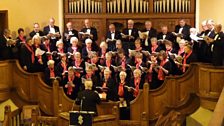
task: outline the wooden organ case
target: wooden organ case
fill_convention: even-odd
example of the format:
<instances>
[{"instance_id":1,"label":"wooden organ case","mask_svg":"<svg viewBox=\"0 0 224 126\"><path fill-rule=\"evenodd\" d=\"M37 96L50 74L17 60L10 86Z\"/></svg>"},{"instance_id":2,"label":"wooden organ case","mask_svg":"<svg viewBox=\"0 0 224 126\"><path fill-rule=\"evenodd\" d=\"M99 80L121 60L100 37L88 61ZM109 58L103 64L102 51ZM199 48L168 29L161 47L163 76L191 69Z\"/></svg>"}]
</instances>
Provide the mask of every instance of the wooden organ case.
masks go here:
<instances>
[{"instance_id":1,"label":"wooden organ case","mask_svg":"<svg viewBox=\"0 0 224 126\"><path fill-rule=\"evenodd\" d=\"M187 23L194 27L195 21L195 0L64 0L64 15L65 29L66 27L66 23L70 21L74 23L74 28L79 31L83 28L84 24L84 19L90 19L92 26L96 28L98 32L98 42L104 39L105 34L108 29L109 24L114 23L117 29L121 30L127 26L127 20L132 18L135 22L136 27L140 30L144 27L144 21L148 20L152 21L153 27L160 31L161 25L167 25L170 31L174 31L175 26L181 18L186 19Z\"/></svg>"}]
</instances>

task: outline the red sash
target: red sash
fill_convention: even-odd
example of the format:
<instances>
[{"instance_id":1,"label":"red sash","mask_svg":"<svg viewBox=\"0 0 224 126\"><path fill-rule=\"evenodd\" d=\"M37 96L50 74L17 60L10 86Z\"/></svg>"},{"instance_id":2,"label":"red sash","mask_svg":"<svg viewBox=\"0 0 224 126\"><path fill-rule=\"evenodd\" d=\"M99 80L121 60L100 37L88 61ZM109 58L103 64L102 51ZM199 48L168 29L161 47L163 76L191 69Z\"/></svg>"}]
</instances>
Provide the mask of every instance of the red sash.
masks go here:
<instances>
[{"instance_id":1,"label":"red sash","mask_svg":"<svg viewBox=\"0 0 224 126\"><path fill-rule=\"evenodd\" d=\"M182 72L184 73L186 70L186 66L183 65L186 64L186 61L191 54L192 54L192 49L186 56L186 52L183 57L184 57L183 62Z\"/></svg>"},{"instance_id":2,"label":"red sash","mask_svg":"<svg viewBox=\"0 0 224 126\"><path fill-rule=\"evenodd\" d=\"M138 79L134 79L135 88L134 95L136 98L139 92L139 86L141 78L136 78Z\"/></svg>"},{"instance_id":3,"label":"red sash","mask_svg":"<svg viewBox=\"0 0 224 126\"><path fill-rule=\"evenodd\" d=\"M50 78L54 78L55 77L54 68L49 68L50 72Z\"/></svg>"},{"instance_id":4,"label":"red sash","mask_svg":"<svg viewBox=\"0 0 224 126\"><path fill-rule=\"evenodd\" d=\"M122 64L121 62L122 69L125 69L126 67L126 60L125 56L122 60Z\"/></svg>"},{"instance_id":5,"label":"red sash","mask_svg":"<svg viewBox=\"0 0 224 126\"><path fill-rule=\"evenodd\" d=\"M158 48L158 45L154 46L152 46L151 49L152 53L155 53L157 48Z\"/></svg>"},{"instance_id":6,"label":"red sash","mask_svg":"<svg viewBox=\"0 0 224 126\"><path fill-rule=\"evenodd\" d=\"M33 64L35 60L35 55L33 49L33 48L26 44L25 43L26 48L32 53L31 56L31 60Z\"/></svg>"},{"instance_id":7,"label":"red sash","mask_svg":"<svg viewBox=\"0 0 224 126\"><path fill-rule=\"evenodd\" d=\"M163 71L161 67L158 71L158 79L160 80L164 80L165 78L164 72ZM163 67L168 61L168 59L164 59L166 60L161 61L160 66Z\"/></svg>"},{"instance_id":8,"label":"red sash","mask_svg":"<svg viewBox=\"0 0 224 126\"><path fill-rule=\"evenodd\" d=\"M125 84L121 83L119 85L118 91L118 95L121 97L125 96L124 95L124 89L123 85Z\"/></svg>"},{"instance_id":9,"label":"red sash","mask_svg":"<svg viewBox=\"0 0 224 126\"><path fill-rule=\"evenodd\" d=\"M109 67L111 66L111 61L106 60L106 66Z\"/></svg>"}]
</instances>

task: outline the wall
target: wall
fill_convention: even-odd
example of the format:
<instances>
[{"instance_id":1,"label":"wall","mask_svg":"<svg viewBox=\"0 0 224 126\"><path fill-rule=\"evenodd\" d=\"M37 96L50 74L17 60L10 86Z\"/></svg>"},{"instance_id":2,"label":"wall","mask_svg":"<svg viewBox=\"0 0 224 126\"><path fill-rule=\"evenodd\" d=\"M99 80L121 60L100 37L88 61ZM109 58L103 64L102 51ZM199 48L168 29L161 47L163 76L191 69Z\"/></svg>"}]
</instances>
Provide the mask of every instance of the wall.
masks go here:
<instances>
[{"instance_id":1,"label":"wall","mask_svg":"<svg viewBox=\"0 0 224 126\"><path fill-rule=\"evenodd\" d=\"M8 10L8 21L9 29L13 32L13 36L15 35L15 31L17 34L17 29L20 27L25 29L26 33L28 33L33 30L33 24L34 22L38 22L39 23L41 28L48 24L48 21L50 17L54 17L56 21L56 25L60 24L59 23L59 7L58 2L60 0L0 0L0 10Z\"/></svg>"},{"instance_id":2,"label":"wall","mask_svg":"<svg viewBox=\"0 0 224 126\"><path fill-rule=\"evenodd\" d=\"M224 24L223 19L224 15L223 10L224 1L222 0L199 0L199 22L200 24L203 20L208 19L212 19L217 23L219 23Z\"/></svg>"}]
</instances>

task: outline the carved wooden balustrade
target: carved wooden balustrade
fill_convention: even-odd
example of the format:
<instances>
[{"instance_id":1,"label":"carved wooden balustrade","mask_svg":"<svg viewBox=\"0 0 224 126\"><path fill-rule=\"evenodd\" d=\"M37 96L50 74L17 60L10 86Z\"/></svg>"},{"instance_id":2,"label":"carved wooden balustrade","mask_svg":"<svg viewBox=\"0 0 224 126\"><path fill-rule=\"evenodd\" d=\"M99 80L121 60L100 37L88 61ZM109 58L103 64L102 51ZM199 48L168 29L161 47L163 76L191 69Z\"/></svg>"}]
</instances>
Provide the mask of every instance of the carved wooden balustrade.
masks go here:
<instances>
[{"instance_id":1,"label":"carved wooden balustrade","mask_svg":"<svg viewBox=\"0 0 224 126\"><path fill-rule=\"evenodd\" d=\"M215 67L208 64L194 63L188 70L184 75L173 77L171 76L167 77L163 85L158 89L149 91L149 85L145 83L143 90L142 89L136 99L132 101L130 106L131 112L131 120L127 123L138 124L143 126L147 126L149 122L153 123L165 110L174 110L179 112L184 115L192 114L199 106L205 107L203 108L214 110L216 103L223 88L224 67ZM45 84L42 79L42 74L38 73L28 73L22 70L22 69L19 65L18 61L13 60L9 60L0 62L0 101L4 101L11 98L14 103L20 108L25 105L34 104L38 104L41 110L46 114L52 116L58 117L59 113L63 112L67 112L74 108L74 110L78 110L78 106L75 105L73 106L74 101L69 99L65 94L63 90L59 85L57 81L54 83L53 87L50 87ZM114 120L118 120L117 103L104 103L98 107L99 115L113 115ZM126 124L126 122L119 122L122 124Z\"/></svg>"}]
</instances>

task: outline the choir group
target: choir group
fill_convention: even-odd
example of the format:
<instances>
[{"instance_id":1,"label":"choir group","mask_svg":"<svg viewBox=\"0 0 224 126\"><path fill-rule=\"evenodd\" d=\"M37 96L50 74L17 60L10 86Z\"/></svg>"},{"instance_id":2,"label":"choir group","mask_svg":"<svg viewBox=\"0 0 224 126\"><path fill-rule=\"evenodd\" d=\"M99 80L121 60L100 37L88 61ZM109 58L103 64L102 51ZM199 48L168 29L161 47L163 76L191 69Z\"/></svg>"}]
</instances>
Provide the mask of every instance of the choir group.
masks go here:
<instances>
[{"instance_id":1,"label":"choir group","mask_svg":"<svg viewBox=\"0 0 224 126\"><path fill-rule=\"evenodd\" d=\"M10 31L5 29L3 34L0 38L0 60L13 59L18 59L23 69L28 72L44 72L45 76L45 82L52 87L52 79L59 78L60 84L64 89L66 95L72 99L76 99L79 92L85 89L84 84L84 80L92 80L93 86L92 88L98 92L103 99L114 101L121 101L120 107L128 107L130 103L138 94L144 83L149 83L151 89L155 89L160 87L164 81L166 75L180 75L186 72L191 62L196 61L210 63L217 66L223 65L224 37L221 24L215 24L213 20L207 20L202 22L202 30L200 33L194 28L187 24L184 19L179 20L179 24L175 27L175 31L170 32L167 25L163 25L159 33L152 26L152 21L145 21L145 29L141 30L134 28L134 20L128 20L127 28L122 31L117 31L114 24L109 24L109 30L106 34L106 40L97 44L98 37L97 33L97 29L90 25L89 19L84 20L84 28L80 31L73 29L73 25L70 21L66 25L66 29L62 35L59 30L59 26L54 26L55 22L54 18L51 18L48 25L41 31L38 23L34 23L34 29L29 35L29 37L24 34L24 29L18 28L18 36L16 41L10 38ZM123 113L128 113L127 109L122 109ZM124 119L128 117L126 115Z\"/></svg>"}]
</instances>

